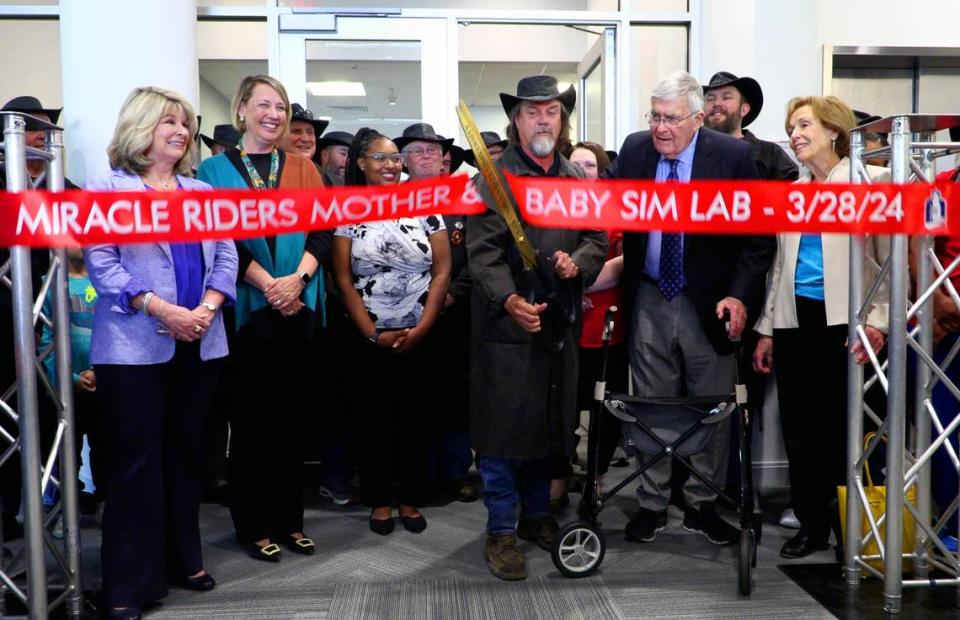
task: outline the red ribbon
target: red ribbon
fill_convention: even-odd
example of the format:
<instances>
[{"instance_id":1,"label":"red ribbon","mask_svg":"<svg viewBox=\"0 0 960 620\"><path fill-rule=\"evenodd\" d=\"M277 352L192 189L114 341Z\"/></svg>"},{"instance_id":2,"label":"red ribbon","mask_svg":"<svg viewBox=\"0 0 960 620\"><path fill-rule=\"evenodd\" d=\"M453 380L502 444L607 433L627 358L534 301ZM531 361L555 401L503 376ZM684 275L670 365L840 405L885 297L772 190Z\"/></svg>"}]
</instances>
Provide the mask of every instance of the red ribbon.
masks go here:
<instances>
[{"instance_id":1,"label":"red ribbon","mask_svg":"<svg viewBox=\"0 0 960 620\"><path fill-rule=\"evenodd\" d=\"M720 234L799 232L862 234L960 234L960 211L947 206L960 200L957 183L856 185L848 184L798 184L770 181L698 181L687 184L624 180L590 183L574 179L510 176L509 180L526 222L545 227L615 229L630 231L660 230Z\"/></svg>"},{"instance_id":2,"label":"red ribbon","mask_svg":"<svg viewBox=\"0 0 960 620\"><path fill-rule=\"evenodd\" d=\"M762 181L698 181L686 184L645 181L597 181L536 177L507 176L524 220L537 226L563 228L618 229L628 231L664 230L721 234L796 232L825 232L855 234L960 234L960 213L948 206L960 199L956 183L893 185L802 184ZM482 213L485 207L466 176L460 175L383 187L350 187L267 191L233 190L161 192L0 192L0 246L72 246L99 243L131 243L255 237L321 229L376 220L429 215Z\"/></svg>"}]
</instances>

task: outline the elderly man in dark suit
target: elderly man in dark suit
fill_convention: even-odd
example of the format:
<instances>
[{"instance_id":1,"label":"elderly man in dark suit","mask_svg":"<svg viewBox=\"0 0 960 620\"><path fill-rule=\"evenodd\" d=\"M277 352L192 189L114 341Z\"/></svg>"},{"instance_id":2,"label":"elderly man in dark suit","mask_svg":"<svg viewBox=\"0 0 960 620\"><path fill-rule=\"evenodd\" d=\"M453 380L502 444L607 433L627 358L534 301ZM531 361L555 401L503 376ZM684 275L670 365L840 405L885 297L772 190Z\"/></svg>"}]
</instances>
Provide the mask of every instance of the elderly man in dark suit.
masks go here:
<instances>
[{"instance_id":1,"label":"elderly man in dark suit","mask_svg":"<svg viewBox=\"0 0 960 620\"><path fill-rule=\"evenodd\" d=\"M776 249L773 237L652 232L623 235L624 268L623 283L634 390L637 395L656 397L712 395L732 392L735 362L730 337L737 337L759 313L767 272ZM686 182L697 179L756 179L757 172L748 143L703 127L703 90L691 74L679 70L662 80L651 94L651 112L646 116L652 130L634 133L625 140L618 159L606 170L607 178L654 179L659 182ZM648 470L638 493L641 510L626 526L627 539L648 543L666 526L671 459L663 459ZM738 532L716 514L714 493L693 475L683 487L687 506L682 527L704 535L716 545L731 544ZM705 451L690 458L695 467L722 489L728 453L729 423L720 424ZM628 424L624 430L628 438L638 429ZM729 331L721 320L729 312Z\"/></svg>"}]
</instances>

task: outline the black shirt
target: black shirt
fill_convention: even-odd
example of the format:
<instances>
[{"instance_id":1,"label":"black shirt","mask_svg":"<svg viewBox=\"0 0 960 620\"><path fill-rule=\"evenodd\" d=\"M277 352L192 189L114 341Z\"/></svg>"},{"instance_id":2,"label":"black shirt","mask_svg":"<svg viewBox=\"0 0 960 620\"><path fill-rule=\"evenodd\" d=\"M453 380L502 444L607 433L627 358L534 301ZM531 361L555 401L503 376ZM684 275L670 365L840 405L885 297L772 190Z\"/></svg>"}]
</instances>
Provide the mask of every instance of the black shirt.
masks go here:
<instances>
[{"instance_id":1,"label":"black shirt","mask_svg":"<svg viewBox=\"0 0 960 620\"><path fill-rule=\"evenodd\" d=\"M331 239L332 235L329 231L313 231L308 233L304 249L315 257L319 264L323 262L328 255L332 243ZM272 153L267 153L261 154L247 154L259 176L266 182L269 178ZM253 182L241 158L239 149L228 149L225 153L227 157L240 173L250 188L254 188ZM244 276L253 259L252 253L244 247L238 245L238 281L243 281ZM276 236L266 236L265 240L272 257L276 256ZM277 179L281 178L286 159L286 153L280 150Z\"/></svg>"}]
</instances>

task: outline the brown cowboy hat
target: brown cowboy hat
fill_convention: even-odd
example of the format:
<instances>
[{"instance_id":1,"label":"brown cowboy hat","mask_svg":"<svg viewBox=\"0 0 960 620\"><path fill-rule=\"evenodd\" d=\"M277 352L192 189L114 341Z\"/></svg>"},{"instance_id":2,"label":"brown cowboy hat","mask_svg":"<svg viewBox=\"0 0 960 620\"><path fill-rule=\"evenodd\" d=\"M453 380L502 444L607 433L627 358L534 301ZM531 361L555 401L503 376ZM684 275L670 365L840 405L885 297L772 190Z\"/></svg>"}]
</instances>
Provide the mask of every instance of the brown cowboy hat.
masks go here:
<instances>
[{"instance_id":1,"label":"brown cowboy hat","mask_svg":"<svg viewBox=\"0 0 960 620\"><path fill-rule=\"evenodd\" d=\"M571 84L562 94L558 88L558 83L555 77L547 75L538 75L523 78L518 82L516 95L505 93L500 93L500 99L507 116L520 101L542 102L556 99L560 101L567 113L571 114L576 102L576 92Z\"/></svg>"},{"instance_id":2,"label":"brown cowboy hat","mask_svg":"<svg viewBox=\"0 0 960 620\"><path fill-rule=\"evenodd\" d=\"M750 107L749 112L742 119L741 127L746 127L756 119L763 107L763 95L761 87L755 79L748 77L738 77L730 72L722 71L714 74L710 79L709 83L703 86L704 95L711 90L727 86L733 86L740 92Z\"/></svg>"}]
</instances>

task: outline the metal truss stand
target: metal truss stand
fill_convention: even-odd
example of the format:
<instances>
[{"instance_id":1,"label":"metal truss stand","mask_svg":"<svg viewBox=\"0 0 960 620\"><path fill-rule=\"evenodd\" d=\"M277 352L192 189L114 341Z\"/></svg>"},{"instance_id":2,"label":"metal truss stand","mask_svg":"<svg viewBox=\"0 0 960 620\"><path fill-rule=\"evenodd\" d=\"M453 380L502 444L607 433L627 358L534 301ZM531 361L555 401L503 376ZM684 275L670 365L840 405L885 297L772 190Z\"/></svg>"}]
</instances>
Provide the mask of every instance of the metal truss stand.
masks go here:
<instances>
[{"instance_id":1,"label":"metal truss stand","mask_svg":"<svg viewBox=\"0 0 960 620\"><path fill-rule=\"evenodd\" d=\"M875 376L864 382L864 370L848 357L848 454L845 559L846 582L856 587L863 571L884 581L884 611L891 614L901 613L903 587L960 586L960 555L947 549L938 535L960 504L960 496L941 508L942 516L934 523L931 517L931 455L944 449L959 472L960 460L948 439L957 432L960 416L944 428L930 397L939 382L960 402L960 388L944 373L960 350L960 339L939 365L933 359L933 296L942 286L960 310L960 297L948 277L960 266L960 257L944 267L935 255L932 236L891 236L889 258L870 275L864 273L865 237L851 236L849 342L865 340L866 315L878 290L889 289L889 330L886 363L870 355ZM884 118L851 131L851 183L870 183L864 163L868 159L890 159L892 183L931 183L934 179L934 159L960 151L960 143L934 143L935 132L960 124L960 116L908 114ZM868 458L885 441L886 454L886 510L879 515L872 511L862 476ZM900 205L902 209L924 209L927 223L938 224L948 207L933 190L925 205ZM864 402L864 394L878 381L888 397L886 416L879 415ZM864 132L890 133L890 146L864 151ZM864 449L863 442L865 418L878 427L877 435ZM914 540L904 540L904 520L914 520L916 535ZM907 384L908 366L915 367L914 382ZM863 554L867 544L874 544L879 553ZM915 290L910 290L910 266L914 267ZM912 566L911 578L903 578L904 565Z\"/></svg>"},{"instance_id":2,"label":"metal truss stand","mask_svg":"<svg viewBox=\"0 0 960 620\"><path fill-rule=\"evenodd\" d=\"M50 267L43 284L34 299L29 247L15 246L10 249L10 260L0 268L0 281L11 290L17 380L15 386L1 386L0 416L8 417L13 423L0 428L0 467L15 467L18 457L21 471L24 544L10 559L0 562L0 617L10 617L5 608L6 593L11 593L26 606L28 618L46 620L50 611L65 604L68 617L80 618L83 601L81 582L77 465L75 441L68 288L66 251L62 248L51 251ZM12 192L32 189L26 166L29 158L47 161L47 190L63 191L64 183L62 130L40 119L17 113L1 112L4 140L0 150L4 155L7 189ZM38 388L45 390L55 405L58 422L50 450L44 460L39 429ZM26 118L43 127L46 148L37 149L26 145ZM38 321L54 331L54 345L38 353L35 337ZM43 491L50 483L59 489L59 501L45 516L42 503ZM57 388L43 369L42 362L48 355L55 355ZM61 544L51 536L50 528L62 515L65 535ZM52 317L41 310L48 291L51 296ZM54 465L59 462L59 474L54 476ZM17 428L15 436L5 428Z\"/></svg>"}]
</instances>

